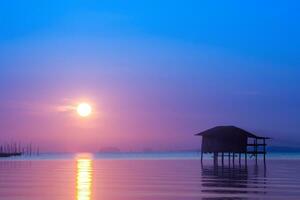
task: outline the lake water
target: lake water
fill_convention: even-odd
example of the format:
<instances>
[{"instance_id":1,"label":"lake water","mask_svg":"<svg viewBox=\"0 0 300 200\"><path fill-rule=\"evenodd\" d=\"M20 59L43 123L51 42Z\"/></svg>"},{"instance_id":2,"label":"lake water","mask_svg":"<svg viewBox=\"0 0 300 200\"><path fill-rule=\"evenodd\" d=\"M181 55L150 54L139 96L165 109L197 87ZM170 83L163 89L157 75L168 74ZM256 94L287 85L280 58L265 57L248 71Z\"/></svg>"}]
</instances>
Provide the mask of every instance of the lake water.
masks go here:
<instances>
[{"instance_id":1,"label":"lake water","mask_svg":"<svg viewBox=\"0 0 300 200\"><path fill-rule=\"evenodd\" d=\"M256 166L253 161L249 161L246 168L243 162L241 166L237 163L229 167L227 161L225 166L214 166L211 159L206 158L202 166L197 153L149 153L147 154L102 154L92 155L82 154L78 155L68 154L47 154L36 157L25 157L4 159L0 159L0 199L7 200L72 200L168 200L231 199L300 199L300 159L299 154L271 154L265 167L262 161Z\"/></svg>"}]
</instances>

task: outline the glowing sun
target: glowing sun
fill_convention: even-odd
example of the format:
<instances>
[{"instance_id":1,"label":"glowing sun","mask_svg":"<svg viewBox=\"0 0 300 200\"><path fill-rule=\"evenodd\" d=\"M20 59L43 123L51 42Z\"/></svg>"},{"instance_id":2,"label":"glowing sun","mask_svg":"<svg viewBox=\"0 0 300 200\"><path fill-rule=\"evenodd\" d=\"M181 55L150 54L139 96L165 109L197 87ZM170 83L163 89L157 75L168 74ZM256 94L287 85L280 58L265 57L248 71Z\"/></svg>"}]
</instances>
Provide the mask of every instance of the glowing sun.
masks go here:
<instances>
[{"instance_id":1,"label":"glowing sun","mask_svg":"<svg viewBox=\"0 0 300 200\"><path fill-rule=\"evenodd\" d=\"M79 103L76 109L78 114L80 115L78 116L85 117L86 117L90 115L92 111L92 106L91 108L90 104L86 103Z\"/></svg>"}]
</instances>

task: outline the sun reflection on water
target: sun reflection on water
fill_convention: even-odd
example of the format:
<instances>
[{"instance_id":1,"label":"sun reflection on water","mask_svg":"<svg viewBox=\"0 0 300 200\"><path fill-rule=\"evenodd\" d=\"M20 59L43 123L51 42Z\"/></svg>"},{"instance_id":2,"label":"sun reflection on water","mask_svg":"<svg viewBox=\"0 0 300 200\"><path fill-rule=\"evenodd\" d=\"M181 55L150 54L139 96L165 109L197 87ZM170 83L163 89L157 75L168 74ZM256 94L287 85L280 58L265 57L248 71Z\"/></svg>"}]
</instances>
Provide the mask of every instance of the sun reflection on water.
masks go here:
<instances>
[{"instance_id":1,"label":"sun reflection on water","mask_svg":"<svg viewBox=\"0 0 300 200\"><path fill-rule=\"evenodd\" d=\"M92 188L92 159L90 158L77 158L77 168L76 187L76 194L77 200L91 200Z\"/></svg>"}]
</instances>

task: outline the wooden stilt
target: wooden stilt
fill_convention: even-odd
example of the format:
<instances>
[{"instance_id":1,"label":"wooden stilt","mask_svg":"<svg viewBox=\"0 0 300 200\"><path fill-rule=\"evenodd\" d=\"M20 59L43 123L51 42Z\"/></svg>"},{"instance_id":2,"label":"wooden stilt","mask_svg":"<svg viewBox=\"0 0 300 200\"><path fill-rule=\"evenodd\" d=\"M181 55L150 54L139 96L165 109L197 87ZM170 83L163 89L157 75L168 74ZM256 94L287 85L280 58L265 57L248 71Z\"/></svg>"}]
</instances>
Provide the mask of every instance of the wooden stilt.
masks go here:
<instances>
[{"instance_id":1,"label":"wooden stilt","mask_svg":"<svg viewBox=\"0 0 300 200\"><path fill-rule=\"evenodd\" d=\"M263 157L264 161L264 166L266 163L266 146L265 137L263 140L263 153L264 159Z\"/></svg>"},{"instance_id":2,"label":"wooden stilt","mask_svg":"<svg viewBox=\"0 0 300 200\"><path fill-rule=\"evenodd\" d=\"M257 166L258 157L257 150L258 152L257 143L257 138L255 138L255 161Z\"/></svg>"},{"instance_id":3,"label":"wooden stilt","mask_svg":"<svg viewBox=\"0 0 300 200\"><path fill-rule=\"evenodd\" d=\"M218 152L214 152L214 164L217 165L218 165Z\"/></svg>"},{"instance_id":4,"label":"wooden stilt","mask_svg":"<svg viewBox=\"0 0 300 200\"><path fill-rule=\"evenodd\" d=\"M235 153L233 151L233 167L235 164Z\"/></svg>"},{"instance_id":5,"label":"wooden stilt","mask_svg":"<svg viewBox=\"0 0 300 200\"><path fill-rule=\"evenodd\" d=\"M231 160L230 156L231 158L231 153L229 151L228 158L228 162L230 167Z\"/></svg>"},{"instance_id":6,"label":"wooden stilt","mask_svg":"<svg viewBox=\"0 0 300 200\"><path fill-rule=\"evenodd\" d=\"M224 152L222 152L222 167L224 164Z\"/></svg>"},{"instance_id":7,"label":"wooden stilt","mask_svg":"<svg viewBox=\"0 0 300 200\"><path fill-rule=\"evenodd\" d=\"M29 149L29 154L31 157L32 153L32 144L30 142Z\"/></svg>"},{"instance_id":8,"label":"wooden stilt","mask_svg":"<svg viewBox=\"0 0 300 200\"><path fill-rule=\"evenodd\" d=\"M201 151L201 165L203 162L203 151Z\"/></svg>"},{"instance_id":9,"label":"wooden stilt","mask_svg":"<svg viewBox=\"0 0 300 200\"><path fill-rule=\"evenodd\" d=\"M239 153L239 166L241 166L241 153Z\"/></svg>"}]
</instances>

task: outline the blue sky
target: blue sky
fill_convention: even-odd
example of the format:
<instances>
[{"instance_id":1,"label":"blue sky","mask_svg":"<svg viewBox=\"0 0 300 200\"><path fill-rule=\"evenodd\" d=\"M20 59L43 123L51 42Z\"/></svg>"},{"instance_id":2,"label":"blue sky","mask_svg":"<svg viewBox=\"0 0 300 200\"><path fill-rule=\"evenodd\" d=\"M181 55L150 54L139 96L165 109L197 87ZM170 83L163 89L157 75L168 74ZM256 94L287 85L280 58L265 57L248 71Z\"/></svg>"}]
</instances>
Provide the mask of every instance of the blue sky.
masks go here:
<instances>
[{"instance_id":1,"label":"blue sky","mask_svg":"<svg viewBox=\"0 0 300 200\"><path fill-rule=\"evenodd\" d=\"M73 0L57 1L36 1L1 1L0 12L0 90L2 94L0 112L2 132L6 132L3 137L8 140L15 140L26 137L34 141L63 141L68 139L59 137L61 130L72 133L76 129L71 122L61 123L67 116L57 116L47 111L40 113L39 118L32 114L44 109L36 108L61 104L66 99L73 99L84 96L94 100L103 114L105 124L85 131L93 132L85 142L87 146L95 136L105 142L99 146L123 146L127 148L151 147L156 148L182 148L198 146L192 134L215 125L232 124L291 143L300 144L299 128L300 94L300 86L299 48L300 44L299 11L300 4L296 1L167 1L86 1ZM45 137L38 134L43 130L43 126L37 126L35 121L39 121L46 126L49 121L58 128L45 131L54 137ZM120 140L120 131L126 133L121 137L128 145L124 145ZM85 149L74 141L74 148ZM102 131L106 137L97 134ZM20 128L14 127L17 122ZM133 146L129 145L134 138Z\"/></svg>"}]
</instances>

